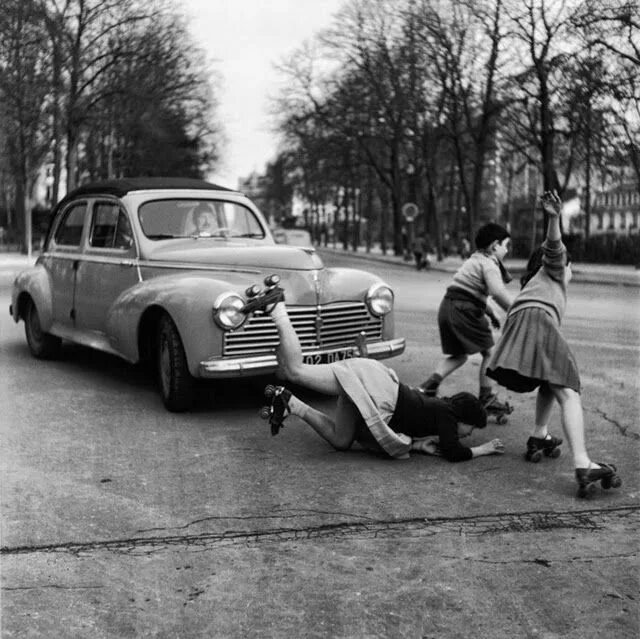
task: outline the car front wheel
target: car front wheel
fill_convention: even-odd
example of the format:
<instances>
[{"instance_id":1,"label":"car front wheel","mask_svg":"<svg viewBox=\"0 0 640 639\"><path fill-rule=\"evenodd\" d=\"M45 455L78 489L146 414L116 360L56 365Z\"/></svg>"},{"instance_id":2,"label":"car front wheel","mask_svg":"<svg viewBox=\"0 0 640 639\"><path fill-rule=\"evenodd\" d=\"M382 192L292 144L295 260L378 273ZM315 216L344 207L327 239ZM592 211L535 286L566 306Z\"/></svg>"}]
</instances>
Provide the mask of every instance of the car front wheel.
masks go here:
<instances>
[{"instance_id":1,"label":"car front wheel","mask_svg":"<svg viewBox=\"0 0 640 639\"><path fill-rule=\"evenodd\" d=\"M194 394L194 380L189 371L183 345L177 329L171 318L165 314L161 320L159 325L157 345L157 367L160 390L165 407L171 412L184 412L192 406Z\"/></svg>"},{"instance_id":2,"label":"car front wheel","mask_svg":"<svg viewBox=\"0 0 640 639\"><path fill-rule=\"evenodd\" d=\"M24 316L26 338L30 351L35 358L42 359L54 359L58 357L60 350L62 340L58 337L45 332L42 329L38 312L33 300L29 299L26 305Z\"/></svg>"}]
</instances>

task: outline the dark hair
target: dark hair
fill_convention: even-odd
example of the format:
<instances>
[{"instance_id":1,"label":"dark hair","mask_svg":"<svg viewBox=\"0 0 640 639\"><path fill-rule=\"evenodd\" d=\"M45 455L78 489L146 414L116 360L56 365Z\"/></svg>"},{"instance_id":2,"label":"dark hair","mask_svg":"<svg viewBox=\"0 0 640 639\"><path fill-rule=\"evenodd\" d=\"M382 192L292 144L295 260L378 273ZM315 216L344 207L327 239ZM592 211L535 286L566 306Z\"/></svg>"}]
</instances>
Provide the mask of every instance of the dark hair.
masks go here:
<instances>
[{"instance_id":1,"label":"dark hair","mask_svg":"<svg viewBox=\"0 0 640 639\"><path fill-rule=\"evenodd\" d=\"M486 249L495 241L501 242L511 236L507 229L500 225L495 223L488 223L479 229L475 237L475 245L477 249Z\"/></svg>"},{"instance_id":2,"label":"dark hair","mask_svg":"<svg viewBox=\"0 0 640 639\"><path fill-rule=\"evenodd\" d=\"M460 392L448 398L442 398L449 406L458 422L464 423L481 429L486 427L487 423L487 413L480 400L470 393L466 392Z\"/></svg>"},{"instance_id":3,"label":"dark hair","mask_svg":"<svg viewBox=\"0 0 640 639\"><path fill-rule=\"evenodd\" d=\"M526 268L526 272L520 279L521 289L525 286L541 268L543 263L543 257L544 253L542 245L534 250L529 259ZM566 266L571 262L571 257L568 251L566 253Z\"/></svg>"}]
</instances>

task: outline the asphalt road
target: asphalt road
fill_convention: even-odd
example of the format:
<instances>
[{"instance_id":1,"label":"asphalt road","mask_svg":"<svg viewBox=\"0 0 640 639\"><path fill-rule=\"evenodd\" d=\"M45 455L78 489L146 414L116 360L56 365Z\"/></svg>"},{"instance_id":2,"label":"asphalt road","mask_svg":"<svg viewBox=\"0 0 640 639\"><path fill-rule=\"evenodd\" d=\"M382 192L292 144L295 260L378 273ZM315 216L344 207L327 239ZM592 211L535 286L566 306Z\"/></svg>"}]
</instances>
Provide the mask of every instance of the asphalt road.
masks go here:
<instances>
[{"instance_id":1,"label":"asphalt road","mask_svg":"<svg viewBox=\"0 0 640 639\"><path fill-rule=\"evenodd\" d=\"M474 440L498 436L507 444L507 454L455 465L436 458L416 456L407 461L388 461L357 450L337 454L294 417L277 438L257 416L264 380L202 386L195 411L184 416L165 413L152 383L137 369L108 356L67 345L59 362L37 362L28 355L22 325L14 325L8 314L8 283L0 277L0 402L2 537L2 637L512 637L637 637L640 630L638 544L640 523L639 420L640 289L574 284L564 328L581 367L588 447L594 458L618 463L625 484L619 490L601 491L593 501L576 500L570 454L535 465L522 461L522 452L533 417L534 396L508 396L516 408L507 426L491 425ZM397 290L397 333L407 336L408 350L390 363L407 383L420 383L440 355L434 316L449 276L342 258L339 264L377 271ZM443 383L443 393L475 389L478 362L473 360ZM314 405L330 408L324 397L304 395Z\"/></svg>"}]
</instances>

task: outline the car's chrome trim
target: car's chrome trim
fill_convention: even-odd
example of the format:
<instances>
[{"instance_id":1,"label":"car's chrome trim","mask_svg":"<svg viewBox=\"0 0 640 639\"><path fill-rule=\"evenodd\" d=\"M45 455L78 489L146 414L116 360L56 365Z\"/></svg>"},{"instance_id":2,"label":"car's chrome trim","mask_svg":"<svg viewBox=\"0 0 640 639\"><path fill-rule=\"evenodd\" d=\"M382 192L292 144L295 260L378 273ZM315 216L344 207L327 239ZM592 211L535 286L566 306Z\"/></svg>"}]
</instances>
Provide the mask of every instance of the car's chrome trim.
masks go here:
<instances>
[{"instance_id":1,"label":"car's chrome trim","mask_svg":"<svg viewBox=\"0 0 640 639\"><path fill-rule=\"evenodd\" d=\"M263 375L275 372L278 367L275 353L268 355L228 359L222 359L218 358L200 362L199 367L199 376L205 378L222 378ZM397 338L390 340L367 344L368 357L372 359L383 359L395 356L404 352L406 344L405 338ZM349 347L340 349L303 351L305 356L311 356L348 351Z\"/></svg>"}]
</instances>

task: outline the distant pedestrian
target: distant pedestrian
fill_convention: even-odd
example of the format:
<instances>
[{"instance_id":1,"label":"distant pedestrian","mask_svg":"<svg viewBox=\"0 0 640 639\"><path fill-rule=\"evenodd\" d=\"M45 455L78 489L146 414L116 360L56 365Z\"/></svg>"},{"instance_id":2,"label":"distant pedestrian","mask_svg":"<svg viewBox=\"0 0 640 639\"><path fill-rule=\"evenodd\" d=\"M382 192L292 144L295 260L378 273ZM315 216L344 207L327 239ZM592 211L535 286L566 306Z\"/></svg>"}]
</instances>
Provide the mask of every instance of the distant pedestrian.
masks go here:
<instances>
[{"instance_id":1,"label":"distant pedestrian","mask_svg":"<svg viewBox=\"0 0 640 639\"><path fill-rule=\"evenodd\" d=\"M424 242L422 236L416 235L412 242L412 250L417 270L421 270L423 268L424 254Z\"/></svg>"},{"instance_id":2,"label":"distant pedestrian","mask_svg":"<svg viewBox=\"0 0 640 639\"><path fill-rule=\"evenodd\" d=\"M268 392L270 403L268 417L273 435L277 434L289 414L297 416L337 450L348 450L356 440L366 449L395 458L406 458L411 451L439 455L452 462L465 461L478 456L504 453L504 447L499 438L470 448L459 442L471 433L474 428L485 428L487 419L486 412L478 400L469 393L460 393L448 398L428 398L419 390L401 383L393 370L376 360L358 357L328 364L305 364L299 339L289 317L282 289L275 289L262 297L249 301L244 310L250 312L260 309L271 315L279 334L278 360L281 372L288 381L317 392L336 397L335 415L331 416L308 405L283 386L271 387Z\"/></svg>"},{"instance_id":3,"label":"distant pedestrian","mask_svg":"<svg viewBox=\"0 0 640 639\"><path fill-rule=\"evenodd\" d=\"M492 383L485 373L494 342L487 315L495 328L499 328L499 322L487 299L493 298L505 312L513 300L505 285L511 280L502 262L510 247L510 234L504 227L490 222L479 229L475 238L476 250L462 265L455 274L439 307L438 320L442 350L444 357L437 365L435 371L421 386L428 396L436 396L440 384L445 378L465 363L471 354L480 353L482 357L479 373L479 398L487 410L497 414L509 412L508 405L499 401L492 388Z\"/></svg>"},{"instance_id":4,"label":"distant pedestrian","mask_svg":"<svg viewBox=\"0 0 640 639\"><path fill-rule=\"evenodd\" d=\"M471 245L469 241L466 237L463 237L461 241L459 250L460 256L463 260L467 259L471 254Z\"/></svg>"},{"instance_id":5,"label":"distant pedestrian","mask_svg":"<svg viewBox=\"0 0 640 639\"><path fill-rule=\"evenodd\" d=\"M526 273L521 280L522 289L515 299L507 315L504 330L488 366L487 375L514 392L525 393L537 389L535 424L527 443L526 458L537 462L543 453L557 458L562 440L548 433L548 425L554 401L560 405L563 430L572 451L579 496L585 496L594 482L601 481L603 488L618 487L621 483L614 465L601 462L592 462L585 447L584 420L580 394L580 380L577 362L559 328L566 308L567 287L572 275L570 260L561 238L559 221L561 201L555 192L545 192L540 200L549 220L546 239L530 258Z\"/></svg>"}]
</instances>

